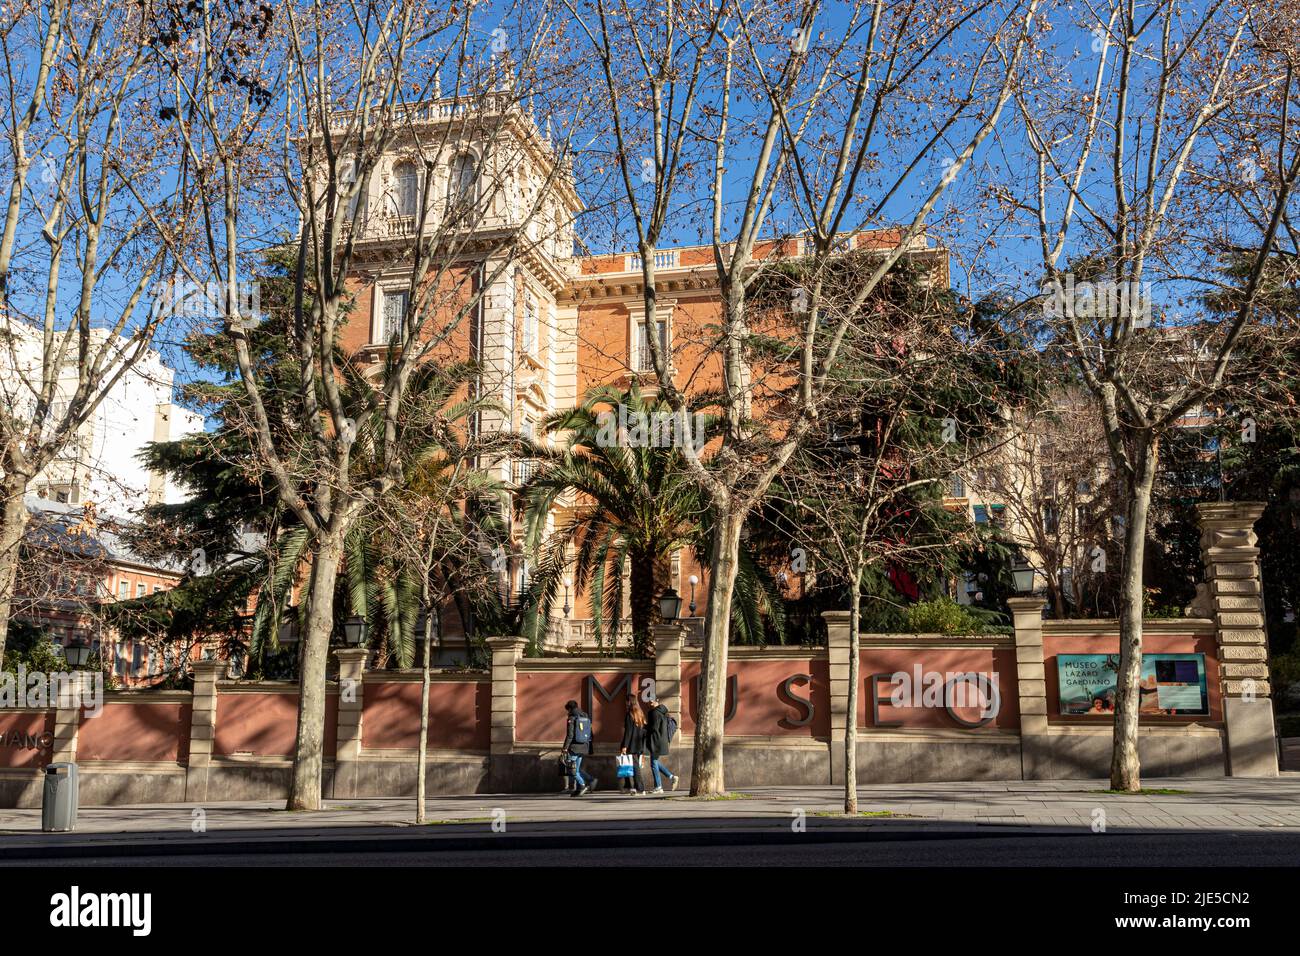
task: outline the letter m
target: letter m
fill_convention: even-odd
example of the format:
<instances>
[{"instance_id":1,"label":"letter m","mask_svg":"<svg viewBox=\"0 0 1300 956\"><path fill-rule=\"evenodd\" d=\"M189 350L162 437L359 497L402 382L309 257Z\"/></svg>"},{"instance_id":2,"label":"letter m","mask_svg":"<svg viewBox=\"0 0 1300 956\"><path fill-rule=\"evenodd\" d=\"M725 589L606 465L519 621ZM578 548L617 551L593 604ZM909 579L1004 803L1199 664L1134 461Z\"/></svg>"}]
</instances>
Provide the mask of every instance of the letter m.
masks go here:
<instances>
[{"instance_id":1,"label":"letter m","mask_svg":"<svg viewBox=\"0 0 1300 956\"><path fill-rule=\"evenodd\" d=\"M613 702L621 689L625 697L635 696L632 682L633 674L624 674L608 693L594 674L589 674L586 679L584 687L584 710L594 718L594 692L598 692L601 698L607 702Z\"/></svg>"}]
</instances>

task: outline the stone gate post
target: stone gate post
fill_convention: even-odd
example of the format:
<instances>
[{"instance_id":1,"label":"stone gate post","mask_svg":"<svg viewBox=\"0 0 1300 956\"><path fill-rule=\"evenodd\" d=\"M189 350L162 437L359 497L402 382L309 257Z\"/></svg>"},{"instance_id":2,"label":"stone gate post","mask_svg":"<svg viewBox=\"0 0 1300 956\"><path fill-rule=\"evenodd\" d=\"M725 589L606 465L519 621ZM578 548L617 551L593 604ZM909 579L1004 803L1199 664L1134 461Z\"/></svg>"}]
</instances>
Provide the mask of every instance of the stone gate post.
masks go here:
<instances>
[{"instance_id":1,"label":"stone gate post","mask_svg":"<svg viewBox=\"0 0 1300 956\"><path fill-rule=\"evenodd\" d=\"M1278 757L1268 668L1258 549L1254 526L1266 506L1257 502L1215 502L1196 505L1202 531L1201 548L1216 634L1226 735L1226 773L1235 776L1278 776Z\"/></svg>"}]
</instances>

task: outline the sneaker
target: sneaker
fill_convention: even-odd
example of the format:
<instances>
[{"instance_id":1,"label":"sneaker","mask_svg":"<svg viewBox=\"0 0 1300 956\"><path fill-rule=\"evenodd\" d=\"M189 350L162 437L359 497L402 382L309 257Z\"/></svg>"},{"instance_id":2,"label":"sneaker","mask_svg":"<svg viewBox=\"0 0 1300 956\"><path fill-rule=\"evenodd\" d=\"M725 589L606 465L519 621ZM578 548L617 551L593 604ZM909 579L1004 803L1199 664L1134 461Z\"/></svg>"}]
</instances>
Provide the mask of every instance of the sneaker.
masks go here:
<instances>
[{"instance_id":1,"label":"sneaker","mask_svg":"<svg viewBox=\"0 0 1300 956\"><path fill-rule=\"evenodd\" d=\"M598 780L593 777L588 785L584 788L584 792L589 791L595 792L598 788Z\"/></svg>"},{"instance_id":2,"label":"sneaker","mask_svg":"<svg viewBox=\"0 0 1300 956\"><path fill-rule=\"evenodd\" d=\"M582 786L574 792L574 797L580 797L588 793L590 788L587 786Z\"/></svg>"},{"instance_id":3,"label":"sneaker","mask_svg":"<svg viewBox=\"0 0 1300 956\"><path fill-rule=\"evenodd\" d=\"M651 792L654 794L660 794L664 793L663 786L654 788Z\"/></svg>"},{"instance_id":4,"label":"sneaker","mask_svg":"<svg viewBox=\"0 0 1300 956\"><path fill-rule=\"evenodd\" d=\"M670 782L670 790L675 791L677 788L679 781L679 775L673 775Z\"/></svg>"}]
</instances>

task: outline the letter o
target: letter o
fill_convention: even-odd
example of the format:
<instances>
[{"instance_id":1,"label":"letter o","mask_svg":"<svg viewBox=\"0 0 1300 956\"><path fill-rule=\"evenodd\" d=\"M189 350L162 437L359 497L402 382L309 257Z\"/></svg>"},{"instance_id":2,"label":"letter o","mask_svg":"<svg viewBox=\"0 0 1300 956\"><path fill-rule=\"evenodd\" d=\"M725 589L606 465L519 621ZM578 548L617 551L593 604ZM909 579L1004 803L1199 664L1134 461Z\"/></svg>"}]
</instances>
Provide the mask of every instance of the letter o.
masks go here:
<instances>
[{"instance_id":1,"label":"letter o","mask_svg":"<svg viewBox=\"0 0 1300 956\"><path fill-rule=\"evenodd\" d=\"M1000 693L995 683L985 674L973 672L967 672L954 677L945 684L944 693L945 708L952 719L962 727L975 728L985 726L995 718L1000 710ZM952 707L953 689L957 683L972 683L991 704L991 713L974 721L968 720L958 714Z\"/></svg>"}]
</instances>

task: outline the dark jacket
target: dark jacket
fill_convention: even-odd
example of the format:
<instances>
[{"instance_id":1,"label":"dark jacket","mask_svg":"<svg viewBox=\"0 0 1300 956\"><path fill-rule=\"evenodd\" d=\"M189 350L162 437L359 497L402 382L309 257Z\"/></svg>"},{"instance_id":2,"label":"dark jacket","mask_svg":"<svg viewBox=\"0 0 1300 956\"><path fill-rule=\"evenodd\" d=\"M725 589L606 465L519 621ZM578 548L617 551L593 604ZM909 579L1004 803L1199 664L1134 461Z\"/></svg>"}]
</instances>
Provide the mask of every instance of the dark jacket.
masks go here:
<instances>
[{"instance_id":1,"label":"dark jacket","mask_svg":"<svg viewBox=\"0 0 1300 956\"><path fill-rule=\"evenodd\" d=\"M636 724L631 715L625 714L624 731L620 748L630 755L639 755L647 752L645 747L646 737L646 726Z\"/></svg>"},{"instance_id":2,"label":"dark jacket","mask_svg":"<svg viewBox=\"0 0 1300 956\"><path fill-rule=\"evenodd\" d=\"M566 735L563 747L564 752L584 755L594 753L594 731L591 740L586 743L578 743L574 741L575 731L575 719L589 716L579 708L570 713L566 721Z\"/></svg>"},{"instance_id":3,"label":"dark jacket","mask_svg":"<svg viewBox=\"0 0 1300 956\"><path fill-rule=\"evenodd\" d=\"M665 705L661 704L651 710L647 718L646 735L646 747L648 752L656 756L661 756L667 754L670 746L668 728L668 711Z\"/></svg>"}]
</instances>

